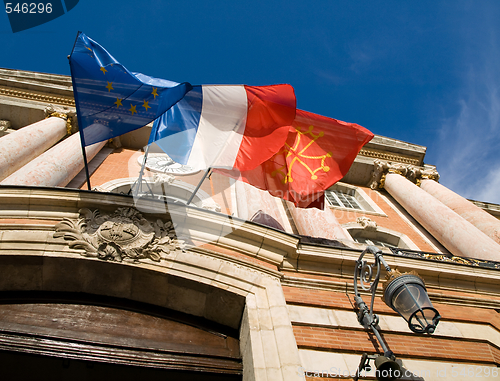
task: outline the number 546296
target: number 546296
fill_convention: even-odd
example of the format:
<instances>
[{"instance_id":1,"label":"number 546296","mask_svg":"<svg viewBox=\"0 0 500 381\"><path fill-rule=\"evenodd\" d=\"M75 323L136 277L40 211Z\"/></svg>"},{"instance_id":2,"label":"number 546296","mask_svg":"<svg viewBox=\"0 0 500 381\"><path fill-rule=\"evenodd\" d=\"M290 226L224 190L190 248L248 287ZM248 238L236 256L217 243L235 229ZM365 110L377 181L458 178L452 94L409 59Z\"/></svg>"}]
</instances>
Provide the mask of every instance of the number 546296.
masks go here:
<instances>
[{"instance_id":1,"label":"number 546296","mask_svg":"<svg viewBox=\"0 0 500 381\"><path fill-rule=\"evenodd\" d=\"M50 3L6 3L6 13L12 13L12 12L28 14L43 13L52 13L52 4Z\"/></svg>"}]
</instances>

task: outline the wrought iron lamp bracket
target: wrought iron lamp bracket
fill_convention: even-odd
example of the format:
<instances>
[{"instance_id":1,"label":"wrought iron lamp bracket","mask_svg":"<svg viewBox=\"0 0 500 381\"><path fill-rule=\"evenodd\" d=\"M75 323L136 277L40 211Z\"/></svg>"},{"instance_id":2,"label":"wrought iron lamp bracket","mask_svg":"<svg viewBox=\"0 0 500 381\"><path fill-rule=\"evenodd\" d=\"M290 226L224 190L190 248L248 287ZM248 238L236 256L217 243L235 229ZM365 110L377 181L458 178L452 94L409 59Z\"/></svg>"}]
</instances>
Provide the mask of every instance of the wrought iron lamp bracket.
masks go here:
<instances>
[{"instance_id":1,"label":"wrought iron lamp bracket","mask_svg":"<svg viewBox=\"0 0 500 381\"><path fill-rule=\"evenodd\" d=\"M379 319L377 315L373 313L374 300L380 277L382 264L389 273L391 270L383 257L380 249L374 246L368 246L361 254L356 263L354 274L354 282L355 300L358 307L358 321L366 328L378 325ZM358 282L362 290L371 293L371 300L369 308L362 299L358 286ZM367 252L372 254L374 256L375 262L370 264L363 258Z\"/></svg>"},{"instance_id":2,"label":"wrought iron lamp bracket","mask_svg":"<svg viewBox=\"0 0 500 381\"><path fill-rule=\"evenodd\" d=\"M393 272L383 257L381 250L374 246L368 246L360 255L355 265L354 274L354 297L357 308L357 317L359 322L363 327L372 331L384 352L384 355L373 355L363 354L355 379L358 380L360 373L370 369L369 361L375 359L375 365L378 371L401 372L402 363L394 355L383 340L378 328L379 317L373 313L374 302L382 267L394 277L387 285L384 292L384 300L392 309L400 314L409 324L411 330L418 333L433 333L440 317L438 312L432 305L428 299L423 281L417 274ZM406 304L411 303L418 306L409 319L393 306L393 298L398 290L403 290L398 295L402 300L402 309ZM362 299L360 290L371 294L371 302L369 307ZM421 304L407 286L407 282L412 287L422 290L417 298L424 300ZM368 252L374 256L374 263L370 264L364 258ZM401 376L385 378L376 377L380 380L398 380ZM434 312L433 322L429 323L430 316L429 311ZM419 324L412 322L414 315ZM407 293L402 295L403 291Z\"/></svg>"},{"instance_id":3,"label":"wrought iron lamp bracket","mask_svg":"<svg viewBox=\"0 0 500 381\"><path fill-rule=\"evenodd\" d=\"M379 322L379 317L373 313L373 308L376 292L380 277L381 269L382 265L389 273L391 270L383 257L380 249L374 246L368 246L361 254L356 262L354 274L354 283L355 301L358 308L357 316L359 322L363 327L371 329L377 338L381 346L385 353L389 352L388 348L380 335L377 327ZM358 286L358 281L362 290L367 291L371 293L371 300L370 307L363 301ZM374 256L375 260L374 264L370 264L364 259L365 253L370 253Z\"/></svg>"}]
</instances>

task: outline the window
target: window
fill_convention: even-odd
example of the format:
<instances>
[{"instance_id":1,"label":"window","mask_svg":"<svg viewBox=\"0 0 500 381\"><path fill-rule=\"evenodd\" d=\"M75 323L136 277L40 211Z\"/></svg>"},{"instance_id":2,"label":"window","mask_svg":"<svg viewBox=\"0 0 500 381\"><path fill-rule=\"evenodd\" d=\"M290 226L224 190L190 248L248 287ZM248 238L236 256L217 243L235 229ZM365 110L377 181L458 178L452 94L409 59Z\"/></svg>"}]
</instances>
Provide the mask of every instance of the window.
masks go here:
<instances>
[{"instance_id":1,"label":"window","mask_svg":"<svg viewBox=\"0 0 500 381\"><path fill-rule=\"evenodd\" d=\"M325 196L330 205L334 207L340 207L344 208L361 210L365 210L362 205L358 202L354 196L346 193L344 193L338 190L329 190L325 192Z\"/></svg>"},{"instance_id":2,"label":"window","mask_svg":"<svg viewBox=\"0 0 500 381\"><path fill-rule=\"evenodd\" d=\"M362 188L352 185L338 182L325 191L325 197L328 203L331 208L347 210L355 212L361 212L370 214L385 215L385 214L365 192Z\"/></svg>"}]
</instances>

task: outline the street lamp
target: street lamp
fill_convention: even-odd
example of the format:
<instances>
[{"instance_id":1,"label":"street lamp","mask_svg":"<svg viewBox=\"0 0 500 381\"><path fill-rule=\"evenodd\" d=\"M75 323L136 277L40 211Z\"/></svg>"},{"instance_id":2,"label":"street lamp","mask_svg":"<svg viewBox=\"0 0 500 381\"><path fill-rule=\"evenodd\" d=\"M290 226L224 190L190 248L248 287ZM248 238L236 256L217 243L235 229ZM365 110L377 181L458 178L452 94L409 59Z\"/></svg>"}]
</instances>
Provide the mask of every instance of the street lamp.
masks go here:
<instances>
[{"instance_id":1,"label":"street lamp","mask_svg":"<svg viewBox=\"0 0 500 381\"><path fill-rule=\"evenodd\" d=\"M378 329L379 317L372 312L382 264L388 273L388 279L384 286L384 301L388 305L408 322L410 330L416 333L424 333L433 334L440 318L438 311L432 305L427 294L424 281L414 272L402 274L398 271L392 271L382 255L382 251L374 246L368 246L361 254L356 263L354 274L354 283L355 301L358 308L358 320L361 325L372 330L383 350L384 355L369 355L365 353L362 357L354 381L358 380L359 375L362 371L371 369L368 361L375 360L376 376L379 381L390 381L399 379L402 375L401 366L401 361L397 360L382 338ZM358 282L363 290L371 293L371 300L370 307L364 302L358 289ZM363 258L366 253L372 253L376 262L370 265Z\"/></svg>"},{"instance_id":2,"label":"street lamp","mask_svg":"<svg viewBox=\"0 0 500 381\"><path fill-rule=\"evenodd\" d=\"M408 323L410 329L416 333L424 333L433 334L440 318L438 311L433 307L426 291L424 281L413 271L407 274L402 274L396 270L391 272L388 280L384 287L384 299L385 303L402 316Z\"/></svg>"}]
</instances>

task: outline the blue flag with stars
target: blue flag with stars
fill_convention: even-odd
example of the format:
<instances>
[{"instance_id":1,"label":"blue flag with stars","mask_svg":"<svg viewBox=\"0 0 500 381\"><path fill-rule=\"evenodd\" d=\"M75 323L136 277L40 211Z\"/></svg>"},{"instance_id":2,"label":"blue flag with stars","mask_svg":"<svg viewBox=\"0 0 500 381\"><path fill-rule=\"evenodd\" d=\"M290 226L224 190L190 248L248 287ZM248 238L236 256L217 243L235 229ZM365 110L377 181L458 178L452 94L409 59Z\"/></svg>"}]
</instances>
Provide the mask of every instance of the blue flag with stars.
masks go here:
<instances>
[{"instance_id":1,"label":"blue flag with stars","mask_svg":"<svg viewBox=\"0 0 500 381\"><path fill-rule=\"evenodd\" d=\"M193 87L188 83L179 83L151 77L143 74L130 72L113 57L101 46L79 31L72 53L69 58L79 127L82 137L82 144L86 146L112 138L142 127L159 117L180 100Z\"/></svg>"}]
</instances>

